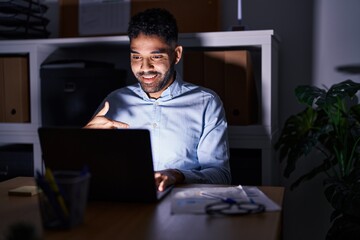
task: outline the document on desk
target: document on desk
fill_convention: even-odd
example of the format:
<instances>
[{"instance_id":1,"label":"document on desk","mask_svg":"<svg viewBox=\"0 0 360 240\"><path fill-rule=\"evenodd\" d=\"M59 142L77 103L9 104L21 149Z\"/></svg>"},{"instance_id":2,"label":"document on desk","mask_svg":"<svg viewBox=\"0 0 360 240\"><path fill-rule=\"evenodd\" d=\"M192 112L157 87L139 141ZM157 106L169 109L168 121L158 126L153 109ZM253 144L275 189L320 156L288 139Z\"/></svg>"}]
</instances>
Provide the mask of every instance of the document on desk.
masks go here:
<instances>
[{"instance_id":1,"label":"document on desk","mask_svg":"<svg viewBox=\"0 0 360 240\"><path fill-rule=\"evenodd\" d=\"M205 209L206 205L217 202L222 200L219 198L225 199L229 199L234 200L237 202L253 202L264 205L267 212L274 211L280 211L281 207L264 194L260 189L254 186L240 186L222 187L215 187L193 188L180 188L174 189L172 193L171 206L171 212L174 214L205 214Z\"/></svg>"}]
</instances>

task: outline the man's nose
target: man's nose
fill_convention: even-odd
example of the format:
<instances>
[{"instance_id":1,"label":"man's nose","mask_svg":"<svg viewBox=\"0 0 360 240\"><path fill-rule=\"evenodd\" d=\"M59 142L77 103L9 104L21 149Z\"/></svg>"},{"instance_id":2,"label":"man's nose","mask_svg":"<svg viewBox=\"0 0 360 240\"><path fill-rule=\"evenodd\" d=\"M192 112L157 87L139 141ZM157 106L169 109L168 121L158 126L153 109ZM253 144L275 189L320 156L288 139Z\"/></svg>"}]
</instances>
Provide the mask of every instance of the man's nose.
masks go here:
<instances>
[{"instance_id":1,"label":"man's nose","mask_svg":"<svg viewBox=\"0 0 360 240\"><path fill-rule=\"evenodd\" d=\"M141 69L143 70L152 69L153 67L153 65L151 59L147 58L144 58L141 65Z\"/></svg>"}]
</instances>

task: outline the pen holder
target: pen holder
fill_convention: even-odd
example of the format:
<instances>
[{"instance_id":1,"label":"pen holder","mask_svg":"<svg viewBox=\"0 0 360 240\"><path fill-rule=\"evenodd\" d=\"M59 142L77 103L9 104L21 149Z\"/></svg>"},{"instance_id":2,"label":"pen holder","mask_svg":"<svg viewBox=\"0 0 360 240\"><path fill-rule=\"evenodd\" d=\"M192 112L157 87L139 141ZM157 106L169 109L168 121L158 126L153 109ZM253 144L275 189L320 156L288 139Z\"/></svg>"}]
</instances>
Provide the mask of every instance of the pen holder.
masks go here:
<instances>
[{"instance_id":1,"label":"pen holder","mask_svg":"<svg viewBox=\"0 0 360 240\"><path fill-rule=\"evenodd\" d=\"M90 178L90 174L76 171L58 171L53 173L54 179L58 187L59 192L49 191L51 192L44 191L45 187L41 187L43 191L39 196L40 209L44 228L51 229L69 229L84 222L84 216L88 198L88 193Z\"/></svg>"}]
</instances>

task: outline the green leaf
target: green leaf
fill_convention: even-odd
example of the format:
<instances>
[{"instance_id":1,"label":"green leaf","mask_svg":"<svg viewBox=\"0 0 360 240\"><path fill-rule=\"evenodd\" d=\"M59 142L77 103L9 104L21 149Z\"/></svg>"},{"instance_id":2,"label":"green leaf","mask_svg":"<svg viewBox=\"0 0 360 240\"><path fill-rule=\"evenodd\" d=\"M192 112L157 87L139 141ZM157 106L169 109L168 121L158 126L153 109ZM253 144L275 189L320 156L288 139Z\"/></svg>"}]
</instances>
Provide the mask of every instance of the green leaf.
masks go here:
<instances>
[{"instance_id":1,"label":"green leaf","mask_svg":"<svg viewBox=\"0 0 360 240\"><path fill-rule=\"evenodd\" d=\"M352 116L357 122L359 125L360 121L360 104L355 104L357 105L353 105L350 109L350 111L349 111Z\"/></svg>"},{"instance_id":2,"label":"green leaf","mask_svg":"<svg viewBox=\"0 0 360 240\"><path fill-rule=\"evenodd\" d=\"M327 199L332 206L336 211L341 213L342 215L351 216L358 218L360 217L360 169L356 169L348 176L346 176L341 179L332 178L325 180L325 185L327 185L324 192Z\"/></svg>"},{"instance_id":3,"label":"green leaf","mask_svg":"<svg viewBox=\"0 0 360 240\"><path fill-rule=\"evenodd\" d=\"M305 174L298 178L295 182L291 184L290 189L292 190L299 186L299 184L305 181L311 180L312 179L320 173L329 170L334 164L332 160L327 158L323 160L323 163L315 167L309 172Z\"/></svg>"},{"instance_id":4,"label":"green leaf","mask_svg":"<svg viewBox=\"0 0 360 240\"><path fill-rule=\"evenodd\" d=\"M285 158L287 160L284 172L284 177L289 177L290 175L295 169L297 162L300 158L309 154L318 143L321 136L327 131L326 126L322 126L317 123L318 119L319 113L315 111L311 108L306 108L305 110L296 115L289 117L287 121L286 121L279 138L274 147L276 150L280 150L280 159L281 163Z\"/></svg>"},{"instance_id":5,"label":"green leaf","mask_svg":"<svg viewBox=\"0 0 360 240\"><path fill-rule=\"evenodd\" d=\"M353 97L360 89L360 83L356 83L350 80L346 80L337 84L335 84L328 90L326 100L329 103L335 103L337 98L343 99L346 97Z\"/></svg>"},{"instance_id":6,"label":"green leaf","mask_svg":"<svg viewBox=\"0 0 360 240\"><path fill-rule=\"evenodd\" d=\"M360 233L360 224L358 220L348 216L341 216L334 221L328 232L326 236L326 240L355 240L359 239Z\"/></svg>"},{"instance_id":7,"label":"green leaf","mask_svg":"<svg viewBox=\"0 0 360 240\"><path fill-rule=\"evenodd\" d=\"M312 107L315 101L326 93L325 90L319 88L314 86L302 85L300 86L298 86L295 90L295 94L297 98L300 103L303 103L310 107Z\"/></svg>"}]
</instances>

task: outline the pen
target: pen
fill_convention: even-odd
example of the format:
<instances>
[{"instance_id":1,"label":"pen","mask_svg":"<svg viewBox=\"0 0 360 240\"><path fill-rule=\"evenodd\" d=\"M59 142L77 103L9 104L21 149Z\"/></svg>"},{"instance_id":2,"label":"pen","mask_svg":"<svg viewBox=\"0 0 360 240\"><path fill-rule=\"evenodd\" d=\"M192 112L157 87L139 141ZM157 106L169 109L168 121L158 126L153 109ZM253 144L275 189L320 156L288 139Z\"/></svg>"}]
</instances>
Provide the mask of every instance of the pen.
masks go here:
<instances>
[{"instance_id":1,"label":"pen","mask_svg":"<svg viewBox=\"0 0 360 240\"><path fill-rule=\"evenodd\" d=\"M237 187L241 189L240 190L244 192L245 196L246 196L250 203L255 204L255 202L248 194L245 190L240 184L239 186Z\"/></svg>"},{"instance_id":2,"label":"pen","mask_svg":"<svg viewBox=\"0 0 360 240\"><path fill-rule=\"evenodd\" d=\"M49 184L51 188L55 194L58 202L65 216L68 216L69 214L69 213L62 195L61 194L57 184L53 175L50 169L46 168L45 175L45 177L49 183Z\"/></svg>"},{"instance_id":3,"label":"pen","mask_svg":"<svg viewBox=\"0 0 360 240\"><path fill-rule=\"evenodd\" d=\"M44 177L41 173L37 171L37 175L36 180L37 185L39 186L46 197L47 200L52 207L56 214L62 219L64 219L64 214L63 210L60 205L56 198L54 191L51 188L49 184L44 178Z\"/></svg>"},{"instance_id":4,"label":"pen","mask_svg":"<svg viewBox=\"0 0 360 240\"><path fill-rule=\"evenodd\" d=\"M234 199L220 196L218 195L213 194L204 192L199 193L203 196L205 196L213 198L219 199L224 202L227 203L233 204L237 203Z\"/></svg>"}]
</instances>

